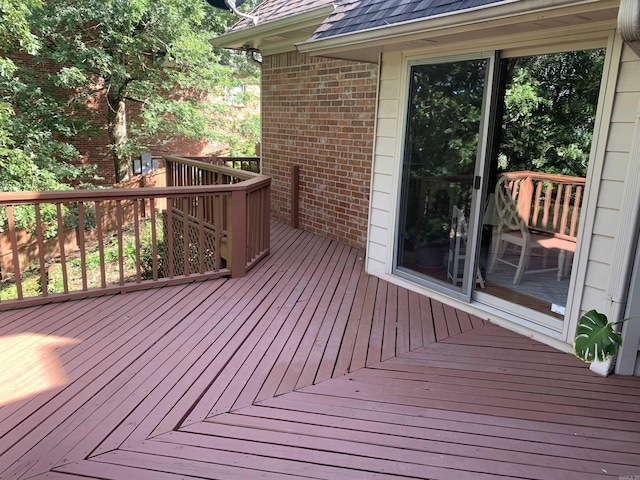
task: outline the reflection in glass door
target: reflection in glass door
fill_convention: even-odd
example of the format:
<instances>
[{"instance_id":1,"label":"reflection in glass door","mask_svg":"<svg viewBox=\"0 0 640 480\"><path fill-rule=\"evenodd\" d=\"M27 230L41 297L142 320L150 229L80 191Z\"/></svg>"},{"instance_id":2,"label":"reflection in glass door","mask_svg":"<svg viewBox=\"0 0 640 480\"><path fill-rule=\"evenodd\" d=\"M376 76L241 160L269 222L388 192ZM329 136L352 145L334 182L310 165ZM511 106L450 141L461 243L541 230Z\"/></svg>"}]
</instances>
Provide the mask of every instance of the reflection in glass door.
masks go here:
<instances>
[{"instance_id":1,"label":"reflection in glass door","mask_svg":"<svg viewBox=\"0 0 640 480\"><path fill-rule=\"evenodd\" d=\"M401 195L401 203L396 255L397 272L407 273L443 287L463 291L469 288L468 271L472 263L470 219L474 210L474 184L485 97L490 60L482 58L445 63L412 65L410 72L409 99Z\"/></svg>"},{"instance_id":2,"label":"reflection in glass door","mask_svg":"<svg viewBox=\"0 0 640 480\"><path fill-rule=\"evenodd\" d=\"M586 178L605 50L590 50L500 60L500 84L494 147L490 158L485 212L482 222L482 237L479 266L486 283L483 293L560 319L564 317L574 256L578 240L578 229L584 197Z\"/></svg>"}]
</instances>

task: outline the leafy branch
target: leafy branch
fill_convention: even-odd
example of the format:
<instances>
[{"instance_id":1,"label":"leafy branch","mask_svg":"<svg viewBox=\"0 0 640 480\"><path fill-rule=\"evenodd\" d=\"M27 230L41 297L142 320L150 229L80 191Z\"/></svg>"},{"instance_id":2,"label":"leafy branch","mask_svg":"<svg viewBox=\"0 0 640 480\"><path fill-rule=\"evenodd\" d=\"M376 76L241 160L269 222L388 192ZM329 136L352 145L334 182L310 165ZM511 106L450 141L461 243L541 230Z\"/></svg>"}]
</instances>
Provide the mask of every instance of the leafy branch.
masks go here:
<instances>
[{"instance_id":1,"label":"leafy branch","mask_svg":"<svg viewBox=\"0 0 640 480\"><path fill-rule=\"evenodd\" d=\"M616 355L618 349L623 343L622 336L615 330L615 326L637 317L628 317L616 322L608 322L607 316L594 310L590 310L583 315L579 320L573 345L576 356L585 362L604 361Z\"/></svg>"}]
</instances>

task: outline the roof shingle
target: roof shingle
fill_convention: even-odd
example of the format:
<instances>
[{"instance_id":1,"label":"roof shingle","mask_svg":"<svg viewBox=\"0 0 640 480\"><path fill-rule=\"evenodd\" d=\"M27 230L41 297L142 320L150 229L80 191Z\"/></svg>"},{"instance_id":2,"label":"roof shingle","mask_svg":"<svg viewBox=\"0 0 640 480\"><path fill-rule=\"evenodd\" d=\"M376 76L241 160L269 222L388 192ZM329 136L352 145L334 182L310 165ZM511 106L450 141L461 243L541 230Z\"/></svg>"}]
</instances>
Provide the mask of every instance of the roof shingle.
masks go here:
<instances>
[{"instance_id":1,"label":"roof shingle","mask_svg":"<svg viewBox=\"0 0 640 480\"><path fill-rule=\"evenodd\" d=\"M320 7L330 4L335 4L336 8L315 32L311 39L320 39L391 25L484 6L505 1L503 0L267 0L261 3L251 14L259 17L259 25L289 17ZM230 32L242 30L253 25L248 19L242 19L230 29Z\"/></svg>"},{"instance_id":2,"label":"roof shingle","mask_svg":"<svg viewBox=\"0 0 640 480\"><path fill-rule=\"evenodd\" d=\"M335 10L316 31L311 39L319 39L366 30L383 26L396 24L479 7L503 1L501 0L344 0L338 2Z\"/></svg>"},{"instance_id":3,"label":"roof shingle","mask_svg":"<svg viewBox=\"0 0 640 480\"><path fill-rule=\"evenodd\" d=\"M258 16L259 20L259 24L263 24L302 13L315 8L330 4L336 4L340 1L332 0L267 0L263 2L251 12L251 15ZM238 31L253 26L253 23L247 19L240 19L228 32Z\"/></svg>"}]
</instances>

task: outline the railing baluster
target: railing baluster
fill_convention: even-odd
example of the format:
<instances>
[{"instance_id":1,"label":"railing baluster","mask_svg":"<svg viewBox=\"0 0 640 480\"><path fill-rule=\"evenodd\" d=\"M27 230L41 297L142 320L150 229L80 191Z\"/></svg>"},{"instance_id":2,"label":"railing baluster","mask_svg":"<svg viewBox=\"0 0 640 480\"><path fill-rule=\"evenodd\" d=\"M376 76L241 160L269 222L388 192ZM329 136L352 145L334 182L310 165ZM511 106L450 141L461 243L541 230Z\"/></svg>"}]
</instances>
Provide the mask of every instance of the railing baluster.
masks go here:
<instances>
[{"instance_id":1,"label":"railing baluster","mask_svg":"<svg viewBox=\"0 0 640 480\"><path fill-rule=\"evenodd\" d=\"M535 226L539 225L539 217L540 207L541 195L543 183L542 181L538 181L536 185L534 203L534 208L533 217Z\"/></svg>"},{"instance_id":2,"label":"railing baluster","mask_svg":"<svg viewBox=\"0 0 640 480\"><path fill-rule=\"evenodd\" d=\"M170 279L174 279L174 245L173 224L173 208L167 208L167 238L165 239L167 246L168 268L168 275ZM173 205L175 198L171 197L171 205Z\"/></svg>"},{"instance_id":3,"label":"railing baluster","mask_svg":"<svg viewBox=\"0 0 640 480\"><path fill-rule=\"evenodd\" d=\"M566 184L564 188L564 199L562 211L562 215L560 223L559 233L563 235L567 235L567 227L569 211L572 193L572 184ZM559 189L563 186L559 185Z\"/></svg>"},{"instance_id":4,"label":"railing baluster","mask_svg":"<svg viewBox=\"0 0 640 480\"><path fill-rule=\"evenodd\" d=\"M87 282L86 254L85 235L85 218L84 202L80 201L78 204L78 245L80 252L81 267L82 285L82 290L86 291L88 287Z\"/></svg>"},{"instance_id":5,"label":"railing baluster","mask_svg":"<svg viewBox=\"0 0 640 480\"><path fill-rule=\"evenodd\" d=\"M141 283L141 260L140 251L141 247L140 234L139 224L140 220L139 215L138 202L134 200L133 205L134 213L133 211L134 219L133 217L134 227L135 253L136 282L137 283Z\"/></svg>"},{"instance_id":6,"label":"railing baluster","mask_svg":"<svg viewBox=\"0 0 640 480\"><path fill-rule=\"evenodd\" d=\"M542 225L543 229L549 229L549 216L553 187L553 183L549 182L547 186L545 195L544 206L543 213L544 211Z\"/></svg>"},{"instance_id":7,"label":"railing baluster","mask_svg":"<svg viewBox=\"0 0 640 480\"><path fill-rule=\"evenodd\" d=\"M560 233L559 230L559 220L561 204L562 190L562 186L558 184L556 191L556 195L553 213L553 229L556 233Z\"/></svg>"},{"instance_id":8,"label":"railing baluster","mask_svg":"<svg viewBox=\"0 0 640 480\"><path fill-rule=\"evenodd\" d=\"M577 236L576 230L580 211L581 203L582 190L582 186L578 185L576 188L575 198L573 204L573 212L572 210L570 229L569 235L573 237Z\"/></svg>"},{"instance_id":9,"label":"railing baluster","mask_svg":"<svg viewBox=\"0 0 640 480\"><path fill-rule=\"evenodd\" d=\"M263 213L264 209L264 205L263 203L264 197L261 190L257 191L258 205L258 209L256 213L259 219L258 226L258 230L259 246L258 250L261 254L264 250L264 228L265 230Z\"/></svg>"},{"instance_id":10,"label":"railing baluster","mask_svg":"<svg viewBox=\"0 0 640 480\"><path fill-rule=\"evenodd\" d=\"M183 227L183 238L184 260L184 275L189 277L190 273L190 252L189 229L189 208L190 198L185 196L186 197L182 197Z\"/></svg>"},{"instance_id":11,"label":"railing baluster","mask_svg":"<svg viewBox=\"0 0 640 480\"><path fill-rule=\"evenodd\" d=\"M48 278L46 264L44 241L40 203L35 203L34 205L36 222L36 232L38 247L38 254L40 267L40 271L41 293L43 297L48 297Z\"/></svg>"},{"instance_id":12,"label":"railing baluster","mask_svg":"<svg viewBox=\"0 0 640 480\"><path fill-rule=\"evenodd\" d=\"M212 202L214 197L213 195L209 195L205 197L204 204L204 218L207 223L212 224L212 217L213 219L212 210Z\"/></svg>"},{"instance_id":13,"label":"railing baluster","mask_svg":"<svg viewBox=\"0 0 640 480\"><path fill-rule=\"evenodd\" d=\"M123 231L123 214L122 203L120 199L116 199L116 229L118 249L118 256L119 278L119 285L122 286L124 285L124 264Z\"/></svg>"},{"instance_id":14,"label":"railing baluster","mask_svg":"<svg viewBox=\"0 0 640 480\"><path fill-rule=\"evenodd\" d=\"M256 219L257 215L255 215L256 200L254 192L248 193L248 198L247 211L245 215L247 219L248 254L249 260L253 259L257 256L256 245L256 225L257 227Z\"/></svg>"},{"instance_id":15,"label":"railing baluster","mask_svg":"<svg viewBox=\"0 0 640 480\"><path fill-rule=\"evenodd\" d=\"M171 187L174 186L173 178L174 178L173 174L174 162L168 158L166 158L165 161L165 182L167 187Z\"/></svg>"},{"instance_id":16,"label":"railing baluster","mask_svg":"<svg viewBox=\"0 0 640 480\"><path fill-rule=\"evenodd\" d=\"M198 225L199 261L199 273L204 275L205 269L205 249L204 212L204 201L205 197L201 196L198 196L198 203L197 201L198 209Z\"/></svg>"},{"instance_id":17,"label":"railing baluster","mask_svg":"<svg viewBox=\"0 0 640 480\"><path fill-rule=\"evenodd\" d=\"M224 196L220 195L215 195L213 198L213 223L215 227L214 236L215 260L215 270L218 271L221 269L221 240L223 232L223 216L222 212L224 201Z\"/></svg>"},{"instance_id":18,"label":"railing baluster","mask_svg":"<svg viewBox=\"0 0 640 480\"><path fill-rule=\"evenodd\" d=\"M105 254L104 247L103 225L102 208L102 201L95 201L96 221L98 240L99 253L100 265L101 287L106 288Z\"/></svg>"},{"instance_id":19,"label":"railing baluster","mask_svg":"<svg viewBox=\"0 0 640 480\"><path fill-rule=\"evenodd\" d=\"M63 280L63 284L64 294L69 293L68 274L67 270L65 249L64 240L64 227L62 217L62 206L61 202L56 202L57 224L57 233L59 242L60 256L60 261Z\"/></svg>"},{"instance_id":20,"label":"railing baluster","mask_svg":"<svg viewBox=\"0 0 640 480\"><path fill-rule=\"evenodd\" d=\"M152 272L153 280L157 281L159 276L158 267L158 253L157 242L156 219L156 215L154 198L150 198L150 206L151 228L152 255Z\"/></svg>"},{"instance_id":21,"label":"railing baluster","mask_svg":"<svg viewBox=\"0 0 640 480\"><path fill-rule=\"evenodd\" d=\"M22 301L23 298L22 279L17 241L17 237L13 209L13 205L7 205L7 217L10 240L12 251L14 271L17 294L17 298Z\"/></svg>"},{"instance_id":22,"label":"railing baluster","mask_svg":"<svg viewBox=\"0 0 640 480\"><path fill-rule=\"evenodd\" d=\"M270 250L270 245L271 237L270 230L271 206L271 202L270 187L261 189L261 195L263 199L263 209L262 213L263 223L263 232L264 240L263 238L264 247L263 252L266 252Z\"/></svg>"}]
</instances>

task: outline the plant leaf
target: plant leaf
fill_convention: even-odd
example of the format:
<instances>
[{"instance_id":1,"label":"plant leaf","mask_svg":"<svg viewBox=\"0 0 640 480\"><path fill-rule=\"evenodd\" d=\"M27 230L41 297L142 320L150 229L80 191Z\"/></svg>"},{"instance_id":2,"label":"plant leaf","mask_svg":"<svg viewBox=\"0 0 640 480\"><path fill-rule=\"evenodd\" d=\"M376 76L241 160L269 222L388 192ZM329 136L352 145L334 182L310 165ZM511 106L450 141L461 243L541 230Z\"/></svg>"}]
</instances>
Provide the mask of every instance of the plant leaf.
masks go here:
<instances>
[{"instance_id":1,"label":"plant leaf","mask_svg":"<svg viewBox=\"0 0 640 480\"><path fill-rule=\"evenodd\" d=\"M619 346L622 345L622 336L613 330L613 324L608 322L606 315L598 313L596 310L590 310L581 317L578 324L574 341L574 351L577 357L586 362L603 361L615 355Z\"/></svg>"}]
</instances>

